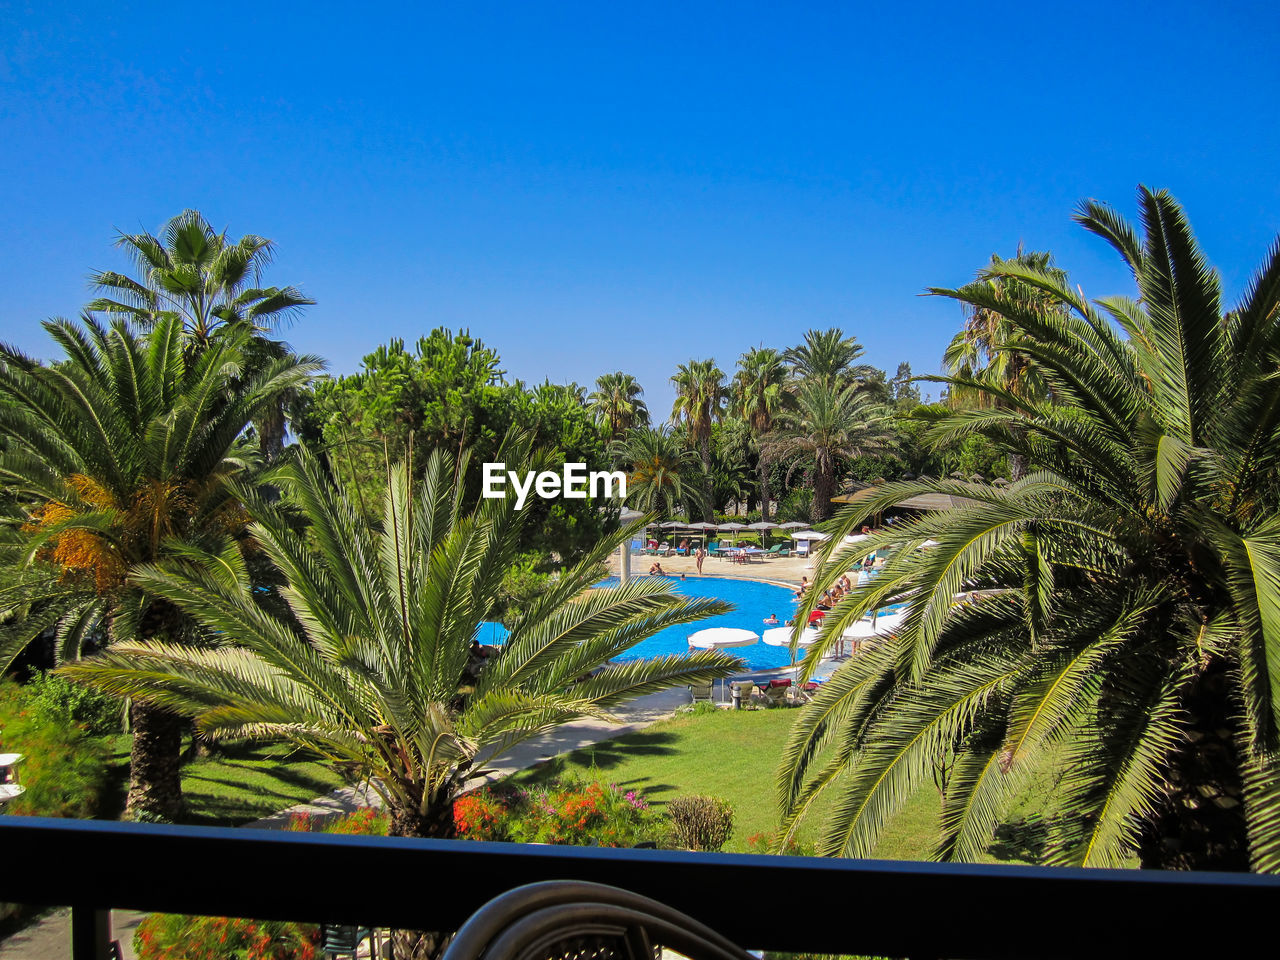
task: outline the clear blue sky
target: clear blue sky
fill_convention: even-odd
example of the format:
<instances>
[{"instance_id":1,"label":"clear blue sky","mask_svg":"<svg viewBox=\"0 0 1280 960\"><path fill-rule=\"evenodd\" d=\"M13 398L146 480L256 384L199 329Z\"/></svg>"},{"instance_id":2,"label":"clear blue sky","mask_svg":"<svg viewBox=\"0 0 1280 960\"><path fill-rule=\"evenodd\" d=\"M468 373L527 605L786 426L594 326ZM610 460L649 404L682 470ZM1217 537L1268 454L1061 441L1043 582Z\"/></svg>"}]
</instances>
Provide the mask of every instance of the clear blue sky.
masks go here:
<instances>
[{"instance_id":1,"label":"clear blue sky","mask_svg":"<svg viewBox=\"0 0 1280 960\"><path fill-rule=\"evenodd\" d=\"M234 234L262 233L280 244L272 282L298 284L320 303L286 333L297 349L323 354L340 374L390 336L411 340L437 325L469 328L499 350L512 377L586 382L620 367L639 376L657 413L668 413L675 363L713 355L727 371L748 346L793 344L807 327L840 325L859 338L874 364L931 372L961 316L954 303L917 296L926 285L960 285L994 252L1049 248L1092 297L1131 289L1113 254L1069 221L1076 202L1095 196L1133 216L1136 184L1168 188L1183 201L1210 256L1237 294L1280 228L1280 6L1273 4L1039 4L659 4L243 5L111 4L108 10L41 2L0 7L0 336L40 356L50 353L39 320L74 313L88 299L87 272L124 264L110 244L116 230L154 229L188 206Z\"/></svg>"}]
</instances>

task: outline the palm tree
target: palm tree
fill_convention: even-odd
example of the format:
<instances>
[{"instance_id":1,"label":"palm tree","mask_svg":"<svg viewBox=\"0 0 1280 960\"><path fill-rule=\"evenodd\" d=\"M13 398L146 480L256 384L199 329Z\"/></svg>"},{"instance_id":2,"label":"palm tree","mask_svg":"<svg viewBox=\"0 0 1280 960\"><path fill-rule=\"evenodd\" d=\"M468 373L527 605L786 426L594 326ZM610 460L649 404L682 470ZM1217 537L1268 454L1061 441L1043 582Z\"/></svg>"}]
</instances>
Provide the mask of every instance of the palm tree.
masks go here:
<instances>
[{"instance_id":1,"label":"palm tree","mask_svg":"<svg viewBox=\"0 0 1280 960\"><path fill-rule=\"evenodd\" d=\"M732 412L747 422L761 452L758 463L762 521L770 520L770 505L769 472L772 464L764 452L763 440L773 428L778 417L787 407L790 400L788 371L783 355L775 349L760 347L742 354L732 385Z\"/></svg>"},{"instance_id":2,"label":"palm tree","mask_svg":"<svg viewBox=\"0 0 1280 960\"><path fill-rule=\"evenodd\" d=\"M852 548L860 552L901 543L882 573L824 620L824 642L833 642L853 619L893 598L909 605L896 636L838 669L793 730L778 777L789 828L830 784L837 794L820 845L826 854L864 855L892 813L929 777L939 756L951 755L938 857L968 859L980 854L1033 775L1050 784L1055 816L1038 824L1050 863L1115 867L1135 857L1147 867L1280 871L1280 514L1280 396L1273 381L1280 344L1280 240L1235 309L1224 312L1219 277L1207 264L1180 206L1169 194L1140 188L1142 235L1105 205L1083 204L1076 220L1116 248L1133 273L1140 297L1087 301L1050 272L1009 260L990 269L1068 305L1071 312L1043 311L983 285L945 293L974 308L997 311L1009 326L1002 342L1034 364L1057 403L982 383L979 388L1003 403L956 413L934 429L939 441L980 432L1040 467L1004 489L957 482L891 484L844 516L844 530L905 497L932 490L971 498L970 508L931 514Z\"/></svg>"},{"instance_id":3,"label":"palm tree","mask_svg":"<svg viewBox=\"0 0 1280 960\"><path fill-rule=\"evenodd\" d=\"M90 302L88 310L126 317L147 328L167 316L177 317L194 343L205 346L225 324L245 324L259 331L273 329L293 316L301 307L315 304L295 287L261 287L261 273L274 257L274 242L256 235L247 235L232 243L224 232L218 234L198 211L188 209L172 219L162 228L160 237L147 233L119 235L116 245L124 249L141 275L136 279L114 271L94 272L89 282L108 295Z\"/></svg>"},{"instance_id":4,"label":"palm tree","mask_svg":"<svg viewBox=\"0 0 1280 960\"><path fill-rule=\"evenodd\" d=\"M676 437L660 430L648 428L632 429L622 440L613 443L610 451L612 460L628 467L628 502L635 509L657 515L659 519L673 516L685 504L691 514L703 508L703 492L700 485L690 479L699 469L698 457Z\"/></svg>"},{"instance_id":5,"label":"palm tree","mask_svg":"<svg viewBox=\"0 0 1280 960\"><path fill-rule=\"evenodd\" d=\"M235 242L215 230L197 210L187 210L168 221L157 236L148 233L120 234L115 244L126 251L139 273L136 278L110 270L91 273L90 283L105 295L90 302L87 310L130 319L147 330L164 316L179 318L191 347L201 350L226 326L248 326L258 334L277 329L314 302L295 287L262 287L262 273L274 258L274 241L255 235L246 235ZM255 425L263 454L270 460L282 451L285 434L285 409L291 397L282 395L264 408ZM286 344L263 337L248 346L249 366L277 361L291 352Z\"/></svg>"},{"instance_id":6,"label":"palm tree","mask_svg":"<svg viewBox=\"0 0 1280 960\"><path fill-rule=\"evenodd\" d=\"M712 359L679 364L676 375L671 378L677 393L672 412L672 422L684 420L691 442L697 446L703 467L703 520L708 522L713 519L712 506L711 460L710 441L712 424L723 416L727 394L724 385L725 376Z\"/></svg>"},{"instance_id":7,"label":"palm tree","mask_svg":"<svg viewBox=\"0 0 1280 960\"><path fill-rule=\"evenodd\" d=\"M1004 344L1016 331L999 310L983 306L974 306L965 302L966 323L948 345L942 361L953 377L949 395L953 404L1005 405L1005 401L996 394L971 385L975 382L991 385L1019 397L1047 398L1047 385L1025 353L1004 348ZM1055 267L1050 252L1023 252L1020 247L1013 260L1004 260L993 253L989 266L979 272L973 284L962 289L962 296L1018 305L1016 309L1045 314L1066 312L1066 305L1051 293L999 271L1004 264L1014 264L1052 277L1058 287L1067 287L1067 272ZM1027 463L1018 453L1010 456L1011 479L1019 479L1026 474ZM930 287L932 294L949 295L949 291Z\"/></svg>"},{"instance_id":8,"label":"palm tree","mask_svg":"<svg viewBox=\"0 0 1280 960\"><path fill-rule=\"evenodd\" d=\"M254 501L253 539L285 579L286 616L268 614L247 582L243 560L235 556L146 566L133 574L137 583L187 612L219 646L145 641L112 647L98 657L65 668L74 676L112 692L194 716L200 732L211 738L283 740L305 747L370 780L391 814L391 833L398 836L443 837L453 835L452 802L494 757L533 736L575 718L607 716L607 710L638 695L727 675L741 662L717 652L612 663L638 642L667 626L687 623L729 609L722 601L680 597L659 580L637 580L612 588L591 589L611 551L638 531L636 523L600 540L526 609L498 654L479 661L471 641L501 601L503 576L519 558L520 533L527 513L514 509L514 498L484 500L472 513L464 513L466 464L437 449L430 457L419 488L405 462L389 470L380 524L369 524L312 457L304 455L277 471L283 498L306 518L310 529L300 535L288 513ZM503 451L506 462L529 462L519 437Z\"/></svg>"},{"instance_id":9,"label":"palm tree","mask_svg":"<svg viewBox=\"0 0 1280 960\"><path fill-rule=\"evenodd\" d=\"M845 386L856 380L864 379L875 371L872 367L853 363L865 352L855 337L846 337L840 328L831 328L824 331L810 329L805 334L804 343L785 352L784 358L791 368L794 377L801 381L818 380L832 386Z\"/></svg>"},{"instance_id":10,"label":"palm tree","mask_svg":"<svg viewBox=\"0 0 1280 960\"><path fill-rule=\"evenodd\" d=\"M587 399L597 423L604 427L606 444L616 442L630 429L649 425L649 412L642 398L643 390L634 376L620 371L601 375L596 382L596 388Z\"/></svg>"},{"instance_id":11,"label":"palm tree","mask_svg":"<svg viewBox=\"0 0 1280 960\"><path fill-rule=\"evenodd\" d=\"M67 359L45 367L7 346L0 346L0 396L7 402L0 417L0 479L13 493L21 522L6 552L21 565L0 591L0 608L23 604L31 613L4 628L0 636L0 668L7 667L29 642L50 627L56 628L63 656L77 656L87 636L105 625L113 642L136 639L176 640L186 635L187 623L176 607L141 590L130 578L136 568L197 544L217 541L243 530L246 518L227 483L248 474L254 456L240 438L256 414L283 391L300 386L323 365L316 359L290 357L263 364L252 376L241 375L249 330L233 330L197 354L185 352L182 324L175 316L162 316L146 336L139 336L122 320L108 328L87 317L82 327L60 319L44 325ZM175 818L183 806L178 765L182 720L162 708L135 702L131 710L133 739L127 813Z\"/></svg>"},{"instance_id":12,"label":"palm tree","mask_svg":"<svg viewBox=\"0 0 1280 960\"><path fill-rule=\"evenodd\" d=\"M822 378L815 378L802 383L795 395L795 407L779 416L777 429L762 444L762 455L775 460L791 460L794 466L803 464L811 467L813 474L813 497L810 519L816 523L828 519L832 513L831 497L835 494L836 469L840 460L879 450L891 439L888 430L889 411L859 390L856 384L837 386Z\"/></svg>"}]
</instances>

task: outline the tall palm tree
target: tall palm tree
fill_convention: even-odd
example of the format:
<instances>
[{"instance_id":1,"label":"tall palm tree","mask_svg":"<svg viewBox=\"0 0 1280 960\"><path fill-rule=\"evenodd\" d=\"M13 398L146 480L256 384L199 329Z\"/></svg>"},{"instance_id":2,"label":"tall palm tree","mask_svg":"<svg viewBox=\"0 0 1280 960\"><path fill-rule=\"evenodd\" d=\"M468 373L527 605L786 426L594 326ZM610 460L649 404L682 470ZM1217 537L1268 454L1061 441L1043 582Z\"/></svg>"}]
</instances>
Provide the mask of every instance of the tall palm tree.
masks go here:
<instances>
[{"instance_id":1,"label":"tall palm tree","mask_svg":"<svg viewBox=\"0 0 1280 960\"><path fill-rule=\"evenodd\" d=\"M619 371L601 375L596 382L596 389L588 396L588 403L598 424L604 428L606 444L616 442L630 429L649 425L649 413L643 398L643 390L634 376Z\"/></svg>"},{"instance_id":2,"label":"tall palm tree","mask_svg":"<svg viewBox=\"0 0 1280 960\"><path fill-rule=\"evenodd\" d=\"M300 511L310 528L301 535L288 513L254 501L253 539L285 579L286 616L269 615L247 582L243 560L236 556L150 565L134 572L135 582L187 612L218 646L146 641L112 647L97 657L66 668L73 676L113 692L195 717L198 728L210 738L278 739L306 747L369 779L391 813L391 833L398 836L442 837L453 835L452 802L481 773L481 763L550 728L576 718L605 716L611 708L638 695L727 675L741 662L718 652L612 663L652 633L729 609L722 601L680 597L659 580L639 580L611 588L591 589L609 552L638 532L635 523L601 540L526 609L498 654L480 662L473 653L472 639L501 602L503 577L519 557L520 532L528 513L515 509L514 498L482 500L472 513L463 512L466 465L436 449L417 487L405 462L389 470L380 524L370 524L309 455L279 469L277 481L286 502ZM518 438L502 452L508 462L527 463L527 449Z\"/></svg>"},{"instance_id":3,"label":"tall palm tree","mask_svg":"<svg viewBox=\"0 0 1280 960\"><path fill-rule=\"evenodd\" d=\"M815 524L831 517L837 466L841 460L882 449L890 439L888 409L876 403L855 385L837 386L820 377L802 382L795 396L795 407L779 416L777 429L765 439L761 454L775 460L790 460L794 466L805 465L812 469L813 495L811 519Z\"/></svg>"},{"instance_id":4,"label":"tall palm tree","mask_svg":"<svg viewBox=\"0 0 1280 960\"><path fill-rule=\"evenodd\" d=\"M224 231L218 233L198 211L187 210L169 220L158 236L148 233L120 234L116 242L133 262L139 276L133 277L111 270L92 273L89 282L103 294L88 305L88 311L105 313L111 317L125 317L147 329L164 316L180 320L190 346L201 350L227 326L247 326L260 335L277 329L314 302L295 287L262 286L262 273L275 257L274 241L250 234L232 242ZM263 455L273 459L283 448L285 433L285 409L291 397L283 395L263 409L255 425ZM291 352L286 344L262 337L248 346L249 369L256 363L272 363Z\"/></svg>"},{"instance_id":5,"label":"tall palm tree","mask_svg":"<svg viewBox=\"0 0 1280 960\"><path fill-rule=\"evenodd\" d=\"M1275 369L1280 350L1280 239L1235 309L1225 312L1218 274L1208 264L1179 205L1169 194L1140 188L1141 234L1108 207L1087 202L1076 219L1118 251L1133 273L1140 297L1087 301L1049 271L1007 261L990 269L1067 304L1071 312L1041 311L983 286L945 292L973 308L997 311L1010 328L1002 342L1034 363L1057 403L980 384L1000 404L956 413L935 428L939 440L980 432L1040 467L1005 489L956 482L892 484L844 516L844 529L909 496L934 490L970 498L970 508L930 514L855 547L860 552L900 544L884 571L824 620L823 643L833 642L854 618L892 598L909 605L897 635L839 668L800 719L779 770L779 792L791 826L829 785L837 792L821 841L822 852L861 855L870 850L888 817L930 776L938 755L951 754L938 857L969 859L981 853L1033 775L1044 772L1058 815L1039 824L1049 863L1114 866L1135 857L1147 867L1280 871L1280 414Z\"/></svg>"},{"instance_id":6,"label":"tall palm tree","mask_svg":"<svg viewBox=\"0 0 1280 960\"><path fill-rule=\"evenodd\" d=\"M949 394L953 404L984 404L1004 406L1006 402L998 395L969 384L973 382L988 383L1018 397L1043 398L1047 396L1047 385L1026 353L1005 348L1005 342L1017 332L999 310L983 306L974 306L963 300L967 322L949 343L942 360L953 379ZM1055 266L1050 252L1023 252L1020 247L1013 261L992 254L990 265L979 272L974 282L964 288L962 296L1018 305L1015 309L1045 314L1065 314L1067 306L1053 294L999 271L1004 264L1014 264L1052 277L1059 288L1067 286L1067 273ZM1016 481L1026 474L1027 464L1019 453L1010 456L1011 475ZM949 295L947 290L929 288L932 294Z\"/></svg>"},{"instance_id":7,"label":"tall palm tree","mask_svg":"<svg viewBox=\"0 0 1280 960\"><path fill-rule=\"evenodd\" d=\"M657 515L659 519L673 516L684 506L692 513L703 510L703 492L701 482L692 480L700 468L698 457L677 438L668 433L653 428L635 428L621 440L612 445L610 452L614 461L628 467L628 502L635 509Z\"/></svg>"},{"instance_id":8,"label":"tall palm tree","mask_svg":"<svg viewBox=\"0 0 1280 960\"><path fill-rule=\"evenodd\" d=\"M769 473L772 465L768 456L764 454L764 439L774 427L778 417L787 407L790 400L788 368L782 354L775 349L760 347L742 354L732 385L732 412L746 421L761 451L758 464L762 519L766 523L770 518L770 502Z\"/></svg>"},{"instance_id":9,"label":"tall palm tree","mask_svg":"<svg viewBox=\"0 0 1280 960\"><path fill-rule=\"evenodd\" d=\"M107 328L87 317L82 327L60 319L44 325L67 359L46 367L5 345L0 352L0 478L15 496L20 523L8 544L9 558L21 564L0 590L0 607L22 604L31 612L0 632L0 668L7 666L34 637L56 625L64 656L75 656L90 633L105 625L113 643L143 637L166 642L184 637L189 624L174 606L149 594L130 579L135 568L195 545L242 532L247 517L227 483L248 473L254 456L240 438L256 414L283 391L300 386L323 366L317 359L289 357L263 364L252 376L241 375L249 330L232 331L196 354L187 353L180 319L163 315L143 337L122 320ZM137 703L132 708L133 742L127 812L176 818L183 806L178 765L182 721L161 707Z\"/></svg>"},{"instance_id":10,"label":"tall palm tree","mask_svg":"<svg viewBox=\"0 0 1280 960\"><path fill-rule=\"evenodd\" d=\"M246 324L260 331L274 329L303 307L315 303L294 287L260 287L263 269L274 259L274 242L256 235L247 235L234 242L214 229L198 211L187 209L167 222L158 237L149 233L121 234L116 243L131 258L140 275L137 279L114 271L94 272L89 282L107 295L90 302L88 310L126 317L147 328L164 317L177 317L194 342L204 346L226 324Z\"/></svg>"},{"instance_id":11,"label":"tall palm tree","mask_svg":"<svg viewBox=\"0 0 1280 960\"><path fill-rule=\"evenodd\" d=\"M723 416L728 395L724 383L725 376L712 359L679 364L676 374L670 379L677 390L672 412L672 422L683 420L687 427L690 440L698 448L703 469L703 520L708 522L713 519L712 505L713 501L710 440L712 424Z\"/></svg>"},{"instance_id":12,"label":"tall palm tree","mask_svg":"<svg viewBox=\"0 0 1280 960\"><path fill-rule=\"evenodd\" d=\"M824 331L813 329L806 331L803 344L786 350L784 357L796 379L802 381L821 381L832 386L844 386L856 380L863 379L872 373L875 368L865 365L859 365L854 363L865 352L854 336L846 337L841 328L830 328Z\"/></svg>"}]
</instances>

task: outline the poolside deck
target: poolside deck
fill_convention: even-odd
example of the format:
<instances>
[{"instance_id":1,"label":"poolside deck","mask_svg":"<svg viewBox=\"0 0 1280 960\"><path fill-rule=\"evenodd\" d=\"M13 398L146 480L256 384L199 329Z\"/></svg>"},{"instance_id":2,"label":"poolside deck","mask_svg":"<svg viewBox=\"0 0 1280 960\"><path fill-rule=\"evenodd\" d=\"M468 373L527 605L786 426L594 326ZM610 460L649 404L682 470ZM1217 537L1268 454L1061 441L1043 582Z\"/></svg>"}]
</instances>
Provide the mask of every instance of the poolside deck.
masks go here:
<instances>
[{"instance_id":1,"label":"poolside deck","mask_svg":"<svg viewBox=\"0 0 1280 960\"><path fill-rule=\"evenodd\" d=\"M798 586L802 576L813 579L814 571L810 558L793 556L784 558L772 558L744 563L737 563L721 557L707 557L703 564L703 576L766 580ZM644 575L655 561L660 561L665 572L677 575L684 573L691 577L697 576L696 561L690 556L655 557L632 555L632 575ZM616 552L610 559L611 572L616 575L620 572L621 554Z\"/></svg>"}]
</instances>

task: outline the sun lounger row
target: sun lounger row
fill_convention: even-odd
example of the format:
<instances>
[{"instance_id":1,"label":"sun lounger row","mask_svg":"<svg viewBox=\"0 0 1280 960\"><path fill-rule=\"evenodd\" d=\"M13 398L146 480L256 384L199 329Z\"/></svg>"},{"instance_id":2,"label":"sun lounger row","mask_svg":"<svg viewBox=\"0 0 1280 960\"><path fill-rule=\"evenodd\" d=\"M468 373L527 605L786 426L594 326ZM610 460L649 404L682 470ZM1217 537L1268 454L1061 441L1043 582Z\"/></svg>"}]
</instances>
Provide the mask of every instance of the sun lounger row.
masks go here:
<instances>
[{"instance_id":1,"label":"sun lounger row","mask_svg":"<svg viewBox=\"0 0 1280 960\"><path fill-rule=\"evenodd\" d=\"M723 546L717 541L712 541L707 548L708 555L737 562L746 563L776 557L790 557L792 548L784 544L777 544L765 550L758 547ZM694 549L681 546L674 547L670 544L651 540L640 552L645 555L658 556L690 556Z\"/></svg>"}]
</instances>

